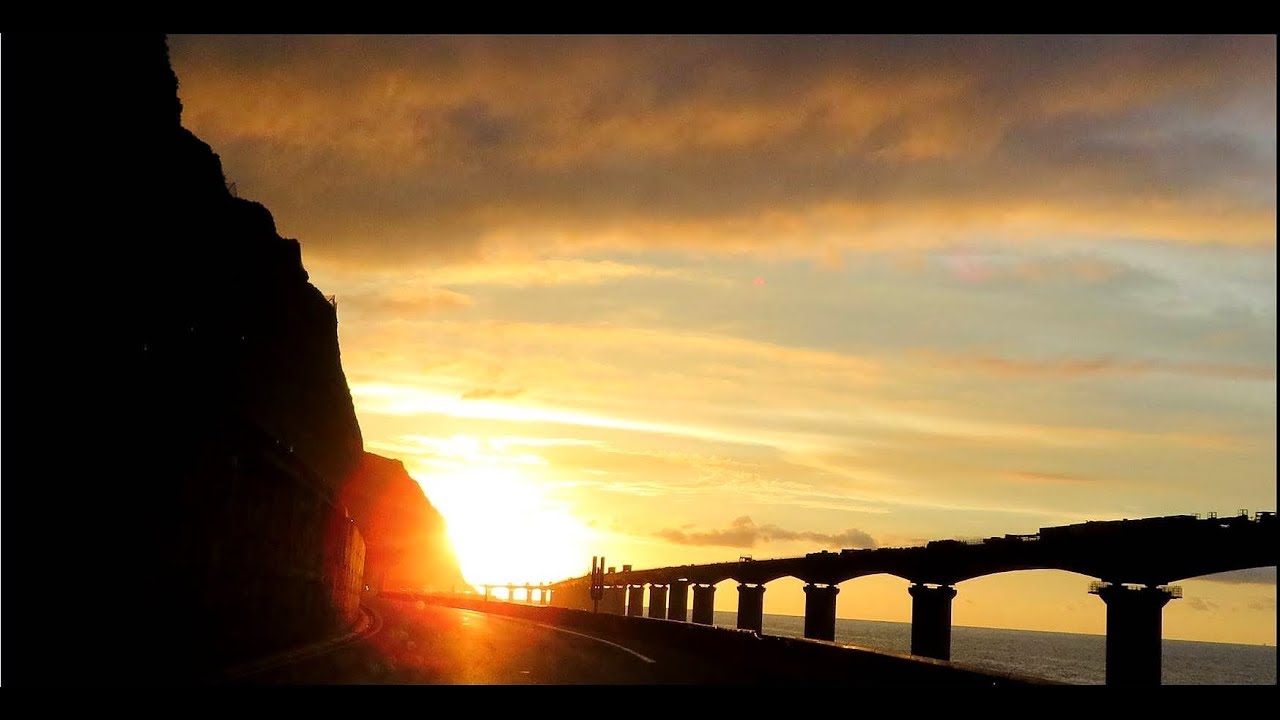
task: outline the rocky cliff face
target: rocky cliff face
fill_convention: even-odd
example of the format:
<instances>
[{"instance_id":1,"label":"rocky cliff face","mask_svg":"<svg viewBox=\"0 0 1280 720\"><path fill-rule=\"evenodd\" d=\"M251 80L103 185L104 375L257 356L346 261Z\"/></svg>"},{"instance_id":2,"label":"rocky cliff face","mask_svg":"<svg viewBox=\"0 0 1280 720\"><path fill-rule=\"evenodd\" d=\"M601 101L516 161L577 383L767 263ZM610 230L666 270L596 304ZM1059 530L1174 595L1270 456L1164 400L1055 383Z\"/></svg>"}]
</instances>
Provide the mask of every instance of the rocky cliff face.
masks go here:
<instances>
[{"instance_id":1,"label":"rocky cliff face","mask_svg":"<svg viewBox=\"0 0 1280 720\"><path fill-rule=\"evenodd\" d=\"M57 374L56 391L75 389L80 396L111 404L109 415L159 433L217 412L246 417L293 448L319 475L336 484L360 460L361 437L340 362L334 309L308 280L296 240L281 237L267 208L229 193L217 153L181 125L181 105L163 36L89 35L45 38L17 51L30 59L23 68L10 148L24 154L14 168L23 181L6 206L33 221L28 250L33 261L22 264L42 285L33 297L36 313L24 312L21 322L37 341L26 348L38 372Z\"/></svg>"},{"instance_id":2,"label":"rocky cliff face","mask_svg":"<svg viewBox=\"0 0 1280 720\"><path fill-rule=\"evenodd\" d=\"M341 364L334 308L308 280L297 240L281 237L267 208L229 193L217 153L181 126L181 106L163 35L6 36L7 57L22 58L20 72L6 75L6 184L8 288L6 375L11 391L5 444L39 460L39 471L19 477L11 461L4 476L6 535L5 563L5 682L160 682L189 679L217 662L324 631L335 622L333 567L361 554L333 544L333 535L348 534L337 496L363 465L362 439ZM15 379L27 392L14 402ZM425 517L412 498L409 515Z\"/></svg>"},{"instance_id":3,"label":"rocky cliff face","mask_svg":"<svg viewBox=\"0 0 1280 720\"><path fill-rule=\"evenodd\" d=\"M461 590L465 585L448 538L444 519L428 500L417 482L409 476L401 462L365 452L362 463L342 493L342 502L350 511L366 542L366 580L372 587L390 590Z\"/></svg>"}]
</instances>

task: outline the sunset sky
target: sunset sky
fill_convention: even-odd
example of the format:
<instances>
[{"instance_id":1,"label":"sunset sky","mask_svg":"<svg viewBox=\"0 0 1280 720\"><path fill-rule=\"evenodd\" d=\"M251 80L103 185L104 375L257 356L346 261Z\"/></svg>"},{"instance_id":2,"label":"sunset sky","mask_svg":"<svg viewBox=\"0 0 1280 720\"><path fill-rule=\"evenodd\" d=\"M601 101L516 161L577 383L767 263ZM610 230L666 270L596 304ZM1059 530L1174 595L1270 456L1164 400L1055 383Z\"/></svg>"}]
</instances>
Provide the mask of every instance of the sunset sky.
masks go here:
<instances>
[{"instance_id":1,"label":"sunset sky","mask_svg":"<svg viewBox=\"0 0 1280 720\"><path fill-rule=\"evenodd\" d=\"M170 37L186 125L216 150L239 195L266 204L283 236L299 238L312 282L337 298L343 361L368 450L403 460L446 520L470 582L545 581L585 574L593 553L636 568L1017 533L1086 520L1276 507L1276 37ZM955 624L1102 633L1105 608L1081 575L1037 570L960 583ZM1187 596L1165 609L1165 637L1275 644L1276 588L1274 569L1181 583ZM839 616L904 622L911 615L905 580L879 575L842 584ZM803 613L800 581L770 583L765 612ZM717 609L737 608L729 581L717 591Z\"/></svg>"}]
</instances>

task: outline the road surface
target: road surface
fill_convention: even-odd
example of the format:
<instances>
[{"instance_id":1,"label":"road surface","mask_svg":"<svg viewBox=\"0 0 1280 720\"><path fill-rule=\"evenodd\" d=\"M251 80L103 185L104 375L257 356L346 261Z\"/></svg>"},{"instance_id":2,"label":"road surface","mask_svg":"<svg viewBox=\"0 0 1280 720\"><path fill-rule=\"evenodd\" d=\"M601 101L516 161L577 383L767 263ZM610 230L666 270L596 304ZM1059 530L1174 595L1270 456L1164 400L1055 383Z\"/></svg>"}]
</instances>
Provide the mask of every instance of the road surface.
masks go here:
<instances>
[{"instance_id":1,"label":"road surface","mask_svg":"<svg viewBox=\"0 0 1280 720\"><path fill-rule=\"evenodd\" d=\"M702 658L689 657L678 651L646 648L642 651L581 633L521 619L406 600L377 600L370 604L382 626L370 636L324 654L240 678L239 684L606 684L718 682L726 680Z\"/></svg>"}]
</instances>

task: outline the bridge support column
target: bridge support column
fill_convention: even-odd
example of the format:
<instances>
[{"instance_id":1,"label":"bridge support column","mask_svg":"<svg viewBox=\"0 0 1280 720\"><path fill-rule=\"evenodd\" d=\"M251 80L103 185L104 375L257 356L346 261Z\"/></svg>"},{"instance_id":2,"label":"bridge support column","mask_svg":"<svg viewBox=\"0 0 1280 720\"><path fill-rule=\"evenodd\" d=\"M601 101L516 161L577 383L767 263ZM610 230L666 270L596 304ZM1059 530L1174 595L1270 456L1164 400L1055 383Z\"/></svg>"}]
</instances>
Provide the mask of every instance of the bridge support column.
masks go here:
<instances>
[{"instance_id":1,"label":"bridge support column","mask_svg":"<svg viewBox=\"0 0 1280 720\"><path fill-rule=\"evenodd\" d=\"M542 605L546 606L550 605L551 599L551 590L545 586L542 586L541 595Z\"/></svg>"},{"instance_id":2,"label":"bridge support column","mask_svg":"<svg viewBox=\"0 0 1280 720\"><path fill-rule=\"evenodd\" d=\"M626 614L632 617L639 617L643 615L644 593L645 589L644 585L633 585L628 587L628 594Z\"/></svg>"},{"instance_id":3,"label":"bridge support column","mask_svg":"<svg viewBox=\"0 0 1280 720\"><path fill-rule=\"evenodd\" d=\"M908 587L912 600L911 654L943 660L950 660L951 623L952 601L956 594L956 589L949 585L930 586L922 583L916 583Z\"/></svg>"},{"instance_id":4,"label":"bridge support column","mask_svg":"<svg viewBox=\"0 0 1280 720\"><path fill-rule=\"evenodd\" d=\"M626 593L626 588L622 586L610 586L605 589L604 601L601 609L609 614L620 615L625 615Z\"/></svg>"},{"instance_id":5,"label":"bridge support column","mask_svg":"<svg viewBox=\"0 0 1280 720\"><path fill-rule=\"evenodd\" d=\"M688 580L674 580L671 584L666 619L683 622L687 621L688 609L688 590L690 584Z\"/></svg>"},{"instance_id":6,"label":"bridge support column","mask_svg":"<svg viewBox=\"0 0 1280 720\"><path fill-rule=\"evenodd\" d=\"M754 631L758 633L762 632L763 612L763 595L765 591L765 585L753 585L744 583L738 586L738 599L737 628Z\"/></svg>"},{"instance_id":7,"label":"bridge support column","mask_svg":"<svg viewBox=\"0 0 1280 720\"><path fill-rule=\"evenodd\" d=\"M707 625L714 625L714 603L715 585L694 585L693 592L692 622Z\"/></svg>"},{"instance_id":8,"label":"bridge support column","mask_svg":"<svg viewBox=\"0 0 1280 720\"><path fill-rule=\"evenodd\" d=\"M804 633L805 638L833 641L835 636L836 606L836 597L839 592L839 587L832 585L806 584L804 590L806 597L805 610Z\"/></svg>"},{"instance_id":9,"label":"bridge support column","mask_svg":"<svg viewBox=\"0 0 1280 720\"><path fill-rule=\"evenodd\" d=\"M1161 684L1162 642L1162 609L1170 600L1180 596L1180 592L1160 587L1145 586L1132 589L1121 584L1097 583L1089 591L1099 596L1106 604L1106 684L1121 686L1157 686Z\"/></svg>"},{"instance_id":10,"label":"bridge support column","mask_svg":"<svg viewBox=\"0 0 1280 720\"><path fill-rule=\"evenodd\" d=\"M663 585L651 584L649 587L650 592L649 597L649 609L648 617L662 619L666 617L667 599L667 586Z\"/></svg>"}]
</instances>

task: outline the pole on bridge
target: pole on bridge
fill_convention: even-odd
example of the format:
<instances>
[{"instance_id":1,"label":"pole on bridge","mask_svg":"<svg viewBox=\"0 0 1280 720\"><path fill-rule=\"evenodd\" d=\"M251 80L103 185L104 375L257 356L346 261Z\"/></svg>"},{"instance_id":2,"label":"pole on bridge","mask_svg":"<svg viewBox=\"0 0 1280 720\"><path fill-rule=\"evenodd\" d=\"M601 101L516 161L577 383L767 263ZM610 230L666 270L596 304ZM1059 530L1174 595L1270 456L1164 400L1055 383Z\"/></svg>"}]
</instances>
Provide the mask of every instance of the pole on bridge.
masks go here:
<instances>
[{"instance_id":1,"label":"pole on bridge","mask_svg":"<svg viewBox=\"0 0 1280 720\"><path fill-rule=\"evenodd\" d=\"M592 613L598 613L600 601L603 597L603 587L604 557L593 556L592 561L591 583L590 590L590 597L592 601Z\"/></svg>"}]
</instances>

